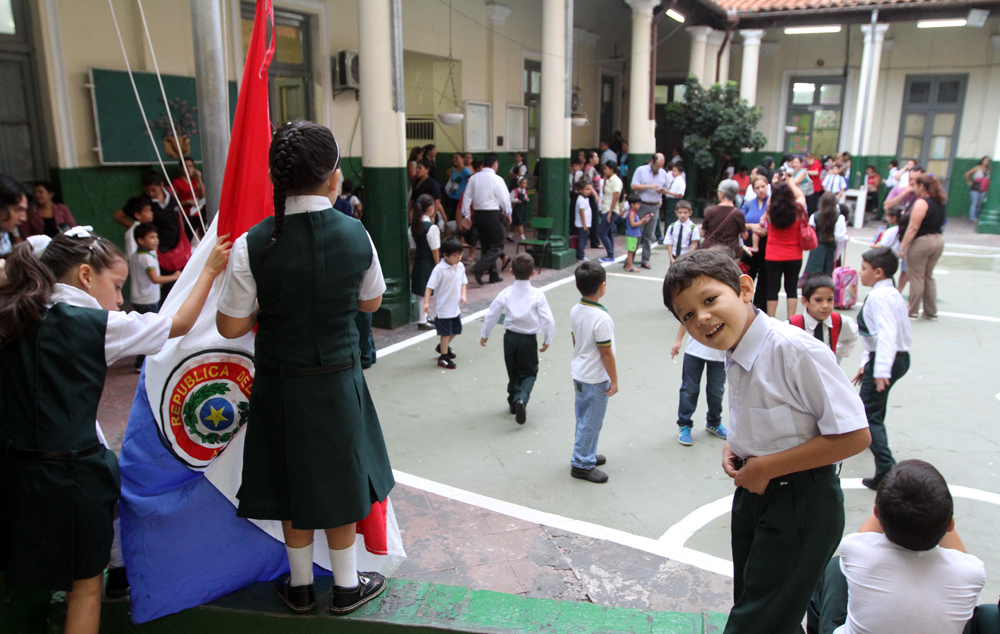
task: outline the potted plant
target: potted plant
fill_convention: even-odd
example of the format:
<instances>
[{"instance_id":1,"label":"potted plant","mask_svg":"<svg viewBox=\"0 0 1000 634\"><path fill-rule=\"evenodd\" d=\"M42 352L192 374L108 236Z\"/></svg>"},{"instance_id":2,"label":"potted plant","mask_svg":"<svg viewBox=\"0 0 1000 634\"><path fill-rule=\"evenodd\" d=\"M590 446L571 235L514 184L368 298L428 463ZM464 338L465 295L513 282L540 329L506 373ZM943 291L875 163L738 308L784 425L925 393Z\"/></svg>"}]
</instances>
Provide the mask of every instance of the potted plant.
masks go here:
<instances>
[{"instance_id":1,"label":"potted plant","mask_svg":"<svg viewBox=\"0 0 1000 634\"><path fill-rule=\"evenodd\" d=\"M196 106L192 107L183 99L176 98L170 100L167 104L172 114L174 126L176 130L177 140L175 136L166 113L161 114L158 119L150 122L151 127L159 128L162 132L165 154L175 160L190 155L190 139L199 133L194 119L198 109ZM178 147L178 139L181 147ZM162 97L159 102L163 103Z\"/></svg>"},{"instance_id":2,"label":"potted plant","mask_svg":"<svg viewBox=\"0 0 1000 634\"><path fill-rule=\"evenodd\" d=\"M684 140L685 159L691 163L686 168L696 167L698 172L697 184L688 180L690 190L715 203L715 189L720 181L725 156L737 156L745 149L759 150L767 144L765 136L756 129L762 117L762 109L751 105L740 97L737 83L716 84L708 88L703 87L695 76L690 76L687 81L683 101L675 101L666 106L667 121L686 133Z\"/></svg>"}]
</instances>

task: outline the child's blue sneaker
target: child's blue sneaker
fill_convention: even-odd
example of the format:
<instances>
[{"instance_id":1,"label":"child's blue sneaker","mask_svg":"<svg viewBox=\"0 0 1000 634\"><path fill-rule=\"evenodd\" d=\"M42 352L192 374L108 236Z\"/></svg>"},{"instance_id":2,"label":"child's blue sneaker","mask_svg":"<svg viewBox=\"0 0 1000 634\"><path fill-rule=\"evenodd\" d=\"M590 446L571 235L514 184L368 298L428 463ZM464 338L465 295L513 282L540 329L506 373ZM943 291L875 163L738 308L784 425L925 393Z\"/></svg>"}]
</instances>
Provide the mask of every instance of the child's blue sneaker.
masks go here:
<instances>
[{"instance_id":1,"label":"child's blue sneaker","mask_svg":"<svg viewBox=\"0 0 1000 634\"><path fill-rule=\"evenodd\" d=\"M615 260L615 258L611 257L605 257L600 259L601 262L614 262Z\"/></svg>"},{"instance_id":2,"label":"child's blue sneaker","mask_svg":"<svg viewBox=\"0 0 1000 634\"><path fill-rule=\"evenodd\" d=\"M691 446L693 443L691 434L692 428L689 426L680 426L678 434L678 442L685 446Z\"/></svg>"},{"instance_id":3,"label":"child's blue sneaker","mask_svg":"<svg viewBox=\"0 0 1000 634\"><path fill-rule=\"evenodd\" d=\"M715 426L706 426L706 431L710 434L718 437L725 440L727 439L728 435L726 428L721 424Z\"/></svg>"}]
</instances>

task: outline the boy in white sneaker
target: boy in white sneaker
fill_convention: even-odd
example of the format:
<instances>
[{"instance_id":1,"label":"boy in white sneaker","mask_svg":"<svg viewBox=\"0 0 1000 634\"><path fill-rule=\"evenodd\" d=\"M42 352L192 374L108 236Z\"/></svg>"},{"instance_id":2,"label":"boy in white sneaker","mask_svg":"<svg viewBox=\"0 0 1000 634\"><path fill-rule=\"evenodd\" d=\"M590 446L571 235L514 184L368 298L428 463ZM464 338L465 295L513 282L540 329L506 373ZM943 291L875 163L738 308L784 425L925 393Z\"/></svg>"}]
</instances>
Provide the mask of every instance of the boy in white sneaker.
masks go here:
<instances>
[{"instance_id":1,"label":"boy in white sneaker","mask_svg":"<svg viewBox=\"0 0 1000 634\"><path fill-rule=\"evenodd\" d=\"M675 211L677 220L670 224L667 229L665 242L669 247L669 253L671 264L678 257L699 247L700 239L700 228L690 220L692 213L691 203L682 199L677 201Z\"/></svg>"}]
</instances>

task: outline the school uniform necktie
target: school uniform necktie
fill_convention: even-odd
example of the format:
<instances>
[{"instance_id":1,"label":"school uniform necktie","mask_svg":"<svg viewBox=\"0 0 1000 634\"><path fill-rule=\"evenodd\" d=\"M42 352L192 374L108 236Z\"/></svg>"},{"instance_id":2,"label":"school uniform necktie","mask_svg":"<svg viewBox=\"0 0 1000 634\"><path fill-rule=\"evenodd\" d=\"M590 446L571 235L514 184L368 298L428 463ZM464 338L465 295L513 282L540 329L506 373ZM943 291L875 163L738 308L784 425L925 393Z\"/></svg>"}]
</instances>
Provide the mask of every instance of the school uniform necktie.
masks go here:
<instances>
[{"instance_id":1,"label":"school uniform necktie","mask_svg":"<svg viewBox=\"0 0 1000 634\"><path fill-rule=\"evenodd\" d=\"M825 343L824 332L824 322L819 322L814 330L814 336L821 342Z\"/></svg>"},{"instance_id":2,"label":"school uniform necktie","mask_svg":"<svg viewBox=\"0 0 1000 634\"><path fill-rule=\"evenodd\" d=\"M683 233L684 225L678 225L674 255L675 258L681 255Z\"/></svg>"}]
</instances>

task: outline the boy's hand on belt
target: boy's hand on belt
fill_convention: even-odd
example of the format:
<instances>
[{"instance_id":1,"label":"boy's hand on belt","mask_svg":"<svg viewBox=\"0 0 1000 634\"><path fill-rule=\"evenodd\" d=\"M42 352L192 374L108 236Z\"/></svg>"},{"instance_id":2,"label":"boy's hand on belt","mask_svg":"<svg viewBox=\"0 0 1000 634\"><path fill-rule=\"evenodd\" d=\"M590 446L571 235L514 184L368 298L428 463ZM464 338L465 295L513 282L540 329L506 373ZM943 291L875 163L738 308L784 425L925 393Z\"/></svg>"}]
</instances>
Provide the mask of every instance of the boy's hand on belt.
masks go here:
<instances>
[{"instance_id":1,"label":"boy's hand on belt","mask_svg":"<svg viewBox=\"0 0 1000 634\"><path fill-rule=\"evenodd\" d=\"M763 495L770 480L766 472L764 459L753 457L755 458L747 458L743 466L737 473L734 480L736 485L756 494Z\"/></svg>"},{"instance_id":2,"label":"boy's hand on belt","mask_svg":"<svg viewBox=\"0 0 1000 634\"><path fill-rule=\"evenodd\" d=\"M737 464L740 460L732 450L731 450L728 442L724 444L722 466L726 474L731 478L735 479L739 471Z\"/></svg>"}]
</instances>

